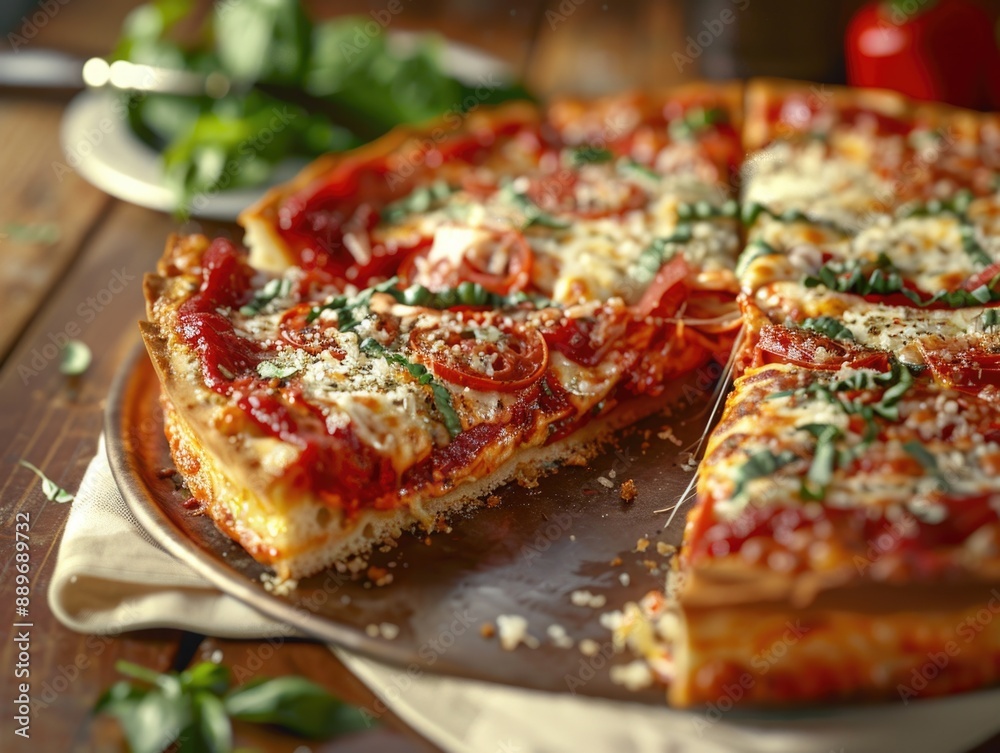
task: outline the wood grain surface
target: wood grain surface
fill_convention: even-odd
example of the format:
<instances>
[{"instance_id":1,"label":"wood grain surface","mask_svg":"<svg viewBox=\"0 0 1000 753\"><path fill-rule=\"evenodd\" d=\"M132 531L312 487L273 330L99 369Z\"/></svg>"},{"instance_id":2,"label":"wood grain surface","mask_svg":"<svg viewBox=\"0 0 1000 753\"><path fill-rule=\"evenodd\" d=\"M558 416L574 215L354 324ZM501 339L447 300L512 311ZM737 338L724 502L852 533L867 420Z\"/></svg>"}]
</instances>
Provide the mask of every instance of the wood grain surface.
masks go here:
<instances>
[{"instance_id":1,"label":"wood grain surface","mask_svg":"<svg viewBox=\"0 0 1000 753\"><path fill-rule=\"evenodd\" d=\"M234 667L256 655L261 675L302 674L348 701L371 709L376 699L338 663L323 645L292 641L273 651L261 651L262 642L214 639L175 630L148 630L107 637L80 635L60 625L48 610L45 598L68 508L45 500L36 477L17 463L23 457L41 468L61 486L74 491L96 449L108 386L125 354L138 340L136 324L142 313L141 276L160 255L166 235L178 225L167 216L113 200L58 165L66 163L59 145L59 124L65 102L0 95L0 299L4 303L0 331L0 625L4 636L15 619L12 571L16 514L31 513L31 681L45 705L36 711L29 742L13 736L12 708L16 651L12 639L0 643L0 751L122 751L125 745L115 722L91 717L90 710L100 693L118 679L113 664L120 658L166 671L213 656ZM397 21L400 28L431 29L483 48L509 61L541 95L564 91L595 93L624 87L668 85L697 74L694 69L679 71L670 54L684 38L680 4L655 0L481 3L453 0L408 3ZM107 53L135 0L69 0L48 16L29 43L85 55ZM237 727L237 744L264 751L328 751L408 753L433 749L390 714L382 716L383 727L342 740L318 745L268 731ZM65 337L79 338L90 345L95 361L79 379L60 375L54 352ZM316 16L379 10L385 2L309 2ZM234 227L191 225L187 229L236 232ZM1000 736L978 748L978 753L1000 749Z\"/></svg>"}]
</instances>

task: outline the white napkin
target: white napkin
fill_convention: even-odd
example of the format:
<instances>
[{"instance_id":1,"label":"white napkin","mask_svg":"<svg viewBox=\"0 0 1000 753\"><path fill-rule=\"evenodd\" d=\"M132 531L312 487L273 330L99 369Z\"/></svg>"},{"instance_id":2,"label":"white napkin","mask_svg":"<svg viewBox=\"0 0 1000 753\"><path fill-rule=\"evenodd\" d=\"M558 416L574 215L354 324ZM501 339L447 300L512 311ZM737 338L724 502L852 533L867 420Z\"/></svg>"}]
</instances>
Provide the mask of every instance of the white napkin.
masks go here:
<instances>
[{"instance_id":1,"label":"white napkin","mask_svg":"<svg viewBox=\"0 0 1000 753\"><path fill-rule=\"evenodd\" d=\"M625 751L675 753L771 752L778 753L880 753L897 750L932 753L962 753L1000 729L1000 691L937 700L789 717L725 714L715 722L710 715L517 688L427 674L418 675L331 647L336 656L405 722L442 749L456 753L555 753L559 751ZM70 512L48 596L54 615L70 628L87 633L114 634L137 628L174 627L226 638L260 638L294 632L217 590L167 553L141 530L118 492L109 468L102 437Z\"/></svg>"}]
</instances>

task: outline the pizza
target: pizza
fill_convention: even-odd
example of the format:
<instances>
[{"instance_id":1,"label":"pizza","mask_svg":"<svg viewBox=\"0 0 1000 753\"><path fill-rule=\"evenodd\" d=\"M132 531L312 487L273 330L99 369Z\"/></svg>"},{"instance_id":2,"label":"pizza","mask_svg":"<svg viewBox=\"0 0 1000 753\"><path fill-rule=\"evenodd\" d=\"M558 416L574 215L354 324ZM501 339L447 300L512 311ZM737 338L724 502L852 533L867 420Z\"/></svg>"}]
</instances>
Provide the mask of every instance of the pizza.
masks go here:
<instances>
[{"instance_id":1,"label":"pizza","mask_svg":"<svg viewBox=\"0 0 1000 753\"><path fill-rule=\"evenodd\" d=\"M141 331L159 375L170 450L189 490L220 528L284 580L305 577L417 526L431 530L511 479L527 485L564 463L584 463L615 430L664 409L668 383L713 361L731 365L734 382L699 467L695 499L668 585L609 621L632 633L615 641L640 653L677 707L717 703L779 705L897 697L931 657L947 657L919 694L955 693L1000 681L1000 622L979 619L993 596L1000 607L1000 116L911 101L894 93L757 80L535 105L517 103L393 133L354 152L322 158L242 214L247 249L225 239L174 237L145 287L148 314ZM787 660L767 662L777 645Z\"/></svg>"},{"instance_id":2,"label":"pizza","mask_svg":"<svg viewBox=\"0 0 1000 753\"><path fill-rule=\"evenodd\" d=\"M146 286L148 321L142 331L162 382L169 441L177 464L191 491L219 526L282 578L300 578L360 553L418 523L432 530L443 515L473 504L493 488L515 478L527 483L558 461L582 462L606 433L661 408L668 381L728 354L740 323L733 269L740 236L729 172L738 165L737 88L595 103L593 122L577 119L578 102L563 102L543 114L519 105L473 116L457 131L400 132L357 153L322 160L246 214L250 253L223 239L175 238Z\"/></svg>"}]
</instances>

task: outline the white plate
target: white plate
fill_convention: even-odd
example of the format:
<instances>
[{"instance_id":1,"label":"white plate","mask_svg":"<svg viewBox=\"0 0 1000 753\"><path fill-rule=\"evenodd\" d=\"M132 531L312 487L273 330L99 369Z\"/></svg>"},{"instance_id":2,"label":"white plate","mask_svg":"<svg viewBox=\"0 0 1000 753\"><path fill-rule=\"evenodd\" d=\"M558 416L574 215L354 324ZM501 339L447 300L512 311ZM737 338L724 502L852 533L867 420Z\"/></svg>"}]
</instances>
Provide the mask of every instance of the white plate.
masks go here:
<instances>
[{"instance_id":1,"label":"white plate","mask_svg":"<svg viewBox=\"0 0 1000 753\"><path fill-rule=\"evenodd\" d=\"M165 182L159 154L139 139L128 126L121 100L114 93L103 91L85 91L75 97L65 111L61 129L61 142L66 161L53 166L57 179L72 169L93 185L121 200L170 213L175 207L175 197ZM200 218L234 221L239 213L262 196L269 186L288 180L306 163L301 160L289 160L277 166L269 185L229 190L205 195L191 207L191 214ZM471 47L447 41L442 49L441 62L444 69L466 83L477 83L485 76L505 83L511 79L510 68L497 58ZM416 43L420 35L412 32L393 32L389 40L396 51L404 51Z\"/></svg>"}]
</instances>

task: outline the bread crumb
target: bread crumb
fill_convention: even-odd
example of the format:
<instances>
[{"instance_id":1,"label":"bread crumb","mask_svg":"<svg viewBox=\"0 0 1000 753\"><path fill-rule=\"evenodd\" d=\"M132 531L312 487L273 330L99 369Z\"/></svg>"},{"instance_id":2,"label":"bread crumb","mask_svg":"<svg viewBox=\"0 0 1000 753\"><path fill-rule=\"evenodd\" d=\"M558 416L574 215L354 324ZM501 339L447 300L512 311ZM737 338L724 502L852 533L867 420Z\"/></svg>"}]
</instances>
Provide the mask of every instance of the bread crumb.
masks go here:
<instances>
[{"instance_id":1,"label":"bread crumb","mask_svg":"<svg viewBox=\"0 0 1000 753\"><path fill-rule=\"evenodd\" d=\"M586 455L580 452L576 452L568 457L564 462L564 465L581 467L588 465L588 459Z\"/></svg>"},{"instance_id":2,"label":"bread crumb","mask_svg":"<svg viewBox=\"0 0 1000 753\"><path fill-rule=\"evenodd\" d=\"M650 686L653 681L652 671L646 662L638 659L623 666L611 666L610 673L612 682L623 686L630 691L637 691Z\"/></svg>"},{"instance_id":3,"label":"bread crumb","mask_svg":"<svg viewBox=\"0 0 1000 753\"><path fill-rule=\"evenodd\" d=\"M505 651L512 651L521 643L531 650L539 647L539 640L527 632L527 620L522 615L498 615L496 623L501 646Z\"/></svg>"},{"instance_id":4,"label":"bread crumb","mask_svg":"<svg viewBox=\"0 0 1000 753\"><path fill-rule=\"evenodd\" d=\"M547 628L547 634L555 646L568 649L572 648L574 644L573 640L569 637L566 630L561 625L553 624Z\"/></svg>"},{"instance_id":5,"label":"bread crumb","mask_svg":"<svg viewBox=\"0 0 1000 753\"><path fill-rule=\"evenodd\" d=\"M370 582L379 587L390 584L394 578L393 574L391 573L385 568L374 566L370 566L367 571L366 574Z\"/></svg>"},{"instance_id":6,"label":"bread crumb","mask_svg":"<svg viewBox=\"0 0 1000 753\"><path fill-rule=\"evenodd\" d=\"M586 656L590 657L596 655L600 650L600 645L595 641L588 638L580 641L578 645L580 652Z\"/></svg>"},{"instance_id":7,"label":"bread crumb","mask_svg":"<svg viewBox=\"0 0 1000 753\"><path fill-rule=\"evenodd\" d=\"M575 606L588 607L596 609L603 607L606 603L606 596L599 594L593 594L587 590L576 590L571 593L571 601Z\"/></svg>"},{"instance_id":8,"label":"bread crumb","mask_svg":"<svg viewBox=\"0 0 1000 753\"><path fill-rule=\"evenodd\" d=\"M663 556L671 555L677 552L677 547L673 545L660 541L661 542L657 542L656 548L658 553Z\"/></svg>"},{"instance_id":9,"label":"bread crumb","mask_svg":"<svg viewBox=\"0 0 1000 753\"><path fill-rule=\"evenodd\" d=\"M620 556L616 556L610 561L609 565L613 567L617 567L622 565L623 561Z\"/></svg>"},{"instance_id":10,"label":"bread crumb","mask_svg":"<svg viewBox=\"0 0 1000 753\"><path fill-rule=\"evenodd\" d=\"M495 636L496 632L495 626L491 623L483 623L480 627L480 633L483 638L489 639Z\"/></svg>"},{"instance_id":11,"label":"bread crumb","mask_svg":"<svg viewBox=\"0 0 1000 753\"><path fill-rule=\"evenodd\" d=\"M647 538L644 537L637 540L636 545L636 551L641 553L646 551L649 546L650 542Z\"/></svg>"},{"instance_id":12,"label":"bread crumb","mask_svg":"<svg viewBox=\"0 0 1000 753\"><path fill-rule=\"evenodd\" d=\"M637 494L636 486L633 479L628 479L621 483L619 494L621 499L626 502L631 502L636 498Z\"/></svg>"},{"instance_id":13,"label":"bread crumb","mask_svg":"<svg viewBox=\"0 0 1000 753\"><path fill-rule=\"evenodd\" d=\"M501 501L500 497L494 494L487 497L486 502L486 507L495 507L499 505Z\"/></svg>"},{"instance_id":14,"label":"bread crumb","mask_svg":"<svg viewBox=\"0 0 1000 753\"><path fill-rule=\"evenodd\" d=\"M643 560L643 564L646 568L652 572L658 569L658 563L654 560L648 559Z\"/></svg>"},{"instance_id":15,"label":"bread crumb","mask_svg":"<svg viewBox=\"0 0 1000 753\"><path fill-rule=\"evenodd\" d=\"M614 483L609 479L603 476L598 476L597 480L600 485L608 489L612 489L614 487Z\"/></svg>"}]
</instances>

